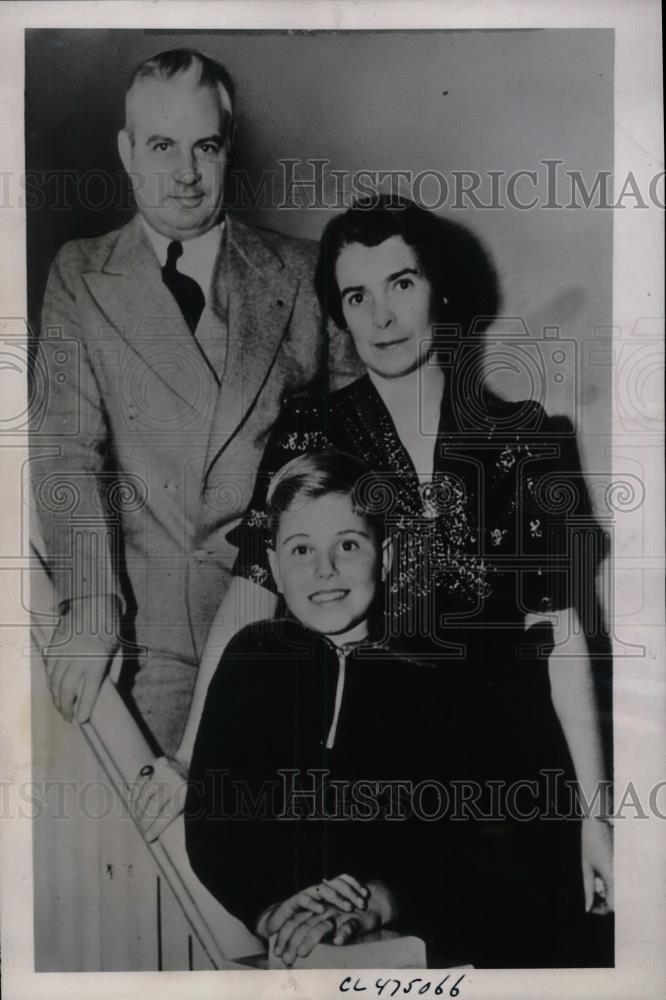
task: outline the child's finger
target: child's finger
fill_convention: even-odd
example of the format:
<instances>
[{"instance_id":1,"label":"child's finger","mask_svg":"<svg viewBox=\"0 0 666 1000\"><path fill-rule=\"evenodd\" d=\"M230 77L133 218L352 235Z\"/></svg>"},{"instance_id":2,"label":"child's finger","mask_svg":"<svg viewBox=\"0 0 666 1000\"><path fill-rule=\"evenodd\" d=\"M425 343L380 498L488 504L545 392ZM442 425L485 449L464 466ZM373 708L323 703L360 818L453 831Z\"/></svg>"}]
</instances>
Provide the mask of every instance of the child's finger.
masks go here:
<instances>
[{"instance_id":1,"label":"child's finger","mask_svg":"<svg viewBox=\"0 0 666 1000\"><path fill-rule=\"evenodd\" d=\"M267 924L271 934L280 930L286 920L290 919L296 912L317 913L321 913L325 909L324 904L313 899L307 895L307 889L279 904L270 916Z\"/></svg>"},{"instance_id":2,"label":"child's finger","mask_svg":"<svg viewBox=\"0 0 666 1000\"><path fill-rule=\"evenodd\" d=\"M267 934L271 936L279 931L287 919L291 917L297 909L297 905L291 897L275 907L269 916L266 923Z\"/></svg>"},{"instance_id":3,"label":"child's finger","mask_svg":"<svg viewBox=\"0 0 666 1000\"><path fill-rule=\"evenodd\" d=\"M337 878L346 882L364 896L369 896L369 890L366 885L358 880L354 877L345 873L341 873Z\"/></svg>"},{"instance_id":4,"label":"child's finger","mask_svg":"<svg viewBox=\"0 0 666 1000\"><path fill-rule=\"evenodd\" d=\"M343 922L338 922L338 926L333 939L333 944L338 945L343 945L358 934L360 930L360 926L359 922L354 916Z\"/></svg>"},{"instance_id":5,"label":"child's finger","mask_svg":"<svg viewBox=\"0 0 666 1000\"><path fill-rule=\"evenodd\" d=\"M322 893L315 891L319 887L310 887L298 893L294 898L299 906L308 910L314 914L321 914L326 908Z\"/></svg>"},{"instance_id":6,"label":"child's finger","mask_svg":"<svg viewBox=\"0 0 666 1000\"><path fill-rule=\"evenodd\" d=\"M327 903L336 907L344 912L350 912L354 905L347 895L339 891L333 883L324 880L317 888L317 896Z\"/></svg>"},{"instance_id":7,"label":"child's finger","mask_svg":"<svg viewBox=\"0 0 666 1000\"><path fill-rule=\"evenodd\" d=\"M336 922L334 916L330 914L326 916L312 917L301 925L293 934L289 947L285 953L292 961L297 957L306 957L318 943L324 938L331 935L336 930Z\"/></svg>"},{"instance_id":8,"label":"child's finger","mask_svg":"<svg viewBox=\"0 0 666 1000\"><path fill-rule=\"evenodd\" d=\"M334 890L351 903L354 908L361 908L365 907L367 899L366 895L362 894L359 884L354 880L355 885L350 884L340 876L331 880L323 879L324 885Z\"/></svg>"},{"instance_id":9,"label":"child's finger","mask_svg":"<svg viewBox=\"0 0 666 1000\"><path fill-rule=\"evenodd\" d=\"M296 950L290 946L291 939L300 926L309 920L322 919L322 914L314 914L310 911L301 909L286 920L284 922L278 932L276 941L274 947L274 951L277 956L282 956L284 961L287 962L287 954L292 955L292 960Z\"/></svg>"}]
</instances>

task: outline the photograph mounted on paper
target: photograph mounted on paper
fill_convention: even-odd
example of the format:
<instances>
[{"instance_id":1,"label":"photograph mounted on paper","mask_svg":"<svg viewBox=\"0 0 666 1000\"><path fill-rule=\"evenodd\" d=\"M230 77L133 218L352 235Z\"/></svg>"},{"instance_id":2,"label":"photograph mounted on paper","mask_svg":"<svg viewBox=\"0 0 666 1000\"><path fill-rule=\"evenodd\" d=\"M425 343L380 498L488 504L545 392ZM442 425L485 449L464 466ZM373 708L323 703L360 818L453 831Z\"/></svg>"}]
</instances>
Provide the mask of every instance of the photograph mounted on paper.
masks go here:
<instances>
[{"instance_id":1,"label":"photograph mounted on paper","mask_svg":"<svg viewBox=\"0 0 666 1000\"><path fill-rule=\"evenodd\" d=\"M612 470L613 209L652 194L613 178L614 30L456 31L166 31L43 28L26 30L25 154L31 426L22 504L30 512L35 970L45 972L300 968L610 968L614 967L612 650L636 658L642 649L614 638L611 596L615 535L644 499L639 459ZM625 402L623 435L646 432L639 391Z\"/></svg>"}]
</instances>

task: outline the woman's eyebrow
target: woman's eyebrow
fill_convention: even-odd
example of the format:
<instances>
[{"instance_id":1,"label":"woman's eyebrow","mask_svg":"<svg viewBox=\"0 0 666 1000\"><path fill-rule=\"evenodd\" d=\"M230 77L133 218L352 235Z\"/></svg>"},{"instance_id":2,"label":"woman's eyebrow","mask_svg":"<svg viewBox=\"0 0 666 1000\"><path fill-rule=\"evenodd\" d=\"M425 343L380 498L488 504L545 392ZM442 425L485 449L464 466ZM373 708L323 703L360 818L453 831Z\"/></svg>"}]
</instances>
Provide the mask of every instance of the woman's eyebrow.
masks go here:
<instances>
[{"instance_id":1,"label":"woman's eyebrow","mask_svg":"<svg viewBox=\"0 0 666 1000\"><path fill-rule=\"evenodd\" d=\"M390 282L396 280L402 276L408 274L419 276L420 273L418 269L411 267L406 267L398 271L389 274L385 280L385 281ZM347 286L341 290L340 295L344 296L351 292L363 291L365 287L364 285L357 285L355 286Z\"/></svg>"},{"instance_id":2,"label":"woman's eyebrow","mask_svg":"<svg viewBox=\"0 0 666 1000\"><path fill-rule=\"evenodd\" d=\"M359 529L343 529L335 533L337 537L347 535L358 535L367 538L371 537L369 533L363 530Z\"/></svg>"},{"instance_id":3,"label":"woman's eyebrow","mask_svg":"<svg viewBox=\"0 0 666 1000\"><path fill-rule=\"evenodd\" d=\"M296 532L284 539L282 543L283 545L296 538L304 538L308 539L310 537L307 533L303 532Z\"/></svg>"},{"instance_id":4,"label":"woman's eyebrow","mask_svg":"<svg viewBox=\"0 0 666 1000\"><path fill-rule=\"evenodd\" d=\"M418 276L419 274L418 269L411 267L407 267L389 275L387 279L389 282L393 281L406 274L412 274Z\"/></svg>"}]
</instances>

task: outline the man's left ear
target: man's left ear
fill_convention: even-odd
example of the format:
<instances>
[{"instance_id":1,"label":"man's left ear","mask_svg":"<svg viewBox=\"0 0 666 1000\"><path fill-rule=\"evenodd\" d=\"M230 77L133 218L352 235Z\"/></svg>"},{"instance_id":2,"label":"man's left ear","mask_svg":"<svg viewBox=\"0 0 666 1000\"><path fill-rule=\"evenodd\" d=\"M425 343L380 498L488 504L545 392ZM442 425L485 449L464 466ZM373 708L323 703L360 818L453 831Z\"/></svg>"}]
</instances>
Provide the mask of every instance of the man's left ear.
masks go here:
<instances>
[{"instance_id":1,"label":"man's left ear","mask_svg":"<svg viewBox=\"0 0 666 1000\"><path fill-rule=\"evenodd\" d=\"M393 562L393 546L391 538L387 537L382 544L382 566L381 577L383 583L388 576Z\"/></svg>"}]
</instances>

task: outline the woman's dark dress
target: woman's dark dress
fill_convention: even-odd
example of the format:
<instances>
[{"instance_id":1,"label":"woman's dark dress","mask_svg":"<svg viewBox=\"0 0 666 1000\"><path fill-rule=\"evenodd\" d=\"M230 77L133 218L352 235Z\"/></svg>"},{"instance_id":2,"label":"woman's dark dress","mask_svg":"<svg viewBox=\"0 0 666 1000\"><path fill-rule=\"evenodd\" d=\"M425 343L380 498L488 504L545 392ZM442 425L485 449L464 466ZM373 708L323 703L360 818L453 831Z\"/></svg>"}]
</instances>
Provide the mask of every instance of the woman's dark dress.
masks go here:
<instances>
[{"instance_id":1,"label":"woman's dark dress","mask_svg":"<svg viewBox=\"0 0 666 1000\"><path fill-rule=\"evenodd\" d=\"M394 561L385 603L386 639L399 643L409 654L437 666L442 745L450 780L468 784L467 817L461 820L459 880L455 886L444 876L458 915L460 933L470 961L478 965L534 966L578 964L577 922L583 911L580 859L580 827L575 817L558 821L557 811L572 813L565 783L575 778L570 756L551 701L547 659L552 636L549 625L524 631L525 614L580 606L593 586L595 571L604 551L605 537L594 520L581 472L572 425L565 419L550 419L537 403L508 403L494 397L474 406L445 389L431 485L422 486L385 406L367 375L322 401L300 395L288 402L271 433L244 523L229 537L240 549L234 573L272 588L265 552L267 542L265 496L272 475L296 455L334 449L360 457L383 482L370 498L384 512L394 543ZM506 792L503 809L495 806L498 786ZM536 809L552 818L525 820Z\"/></svg>"}]
</instances>

